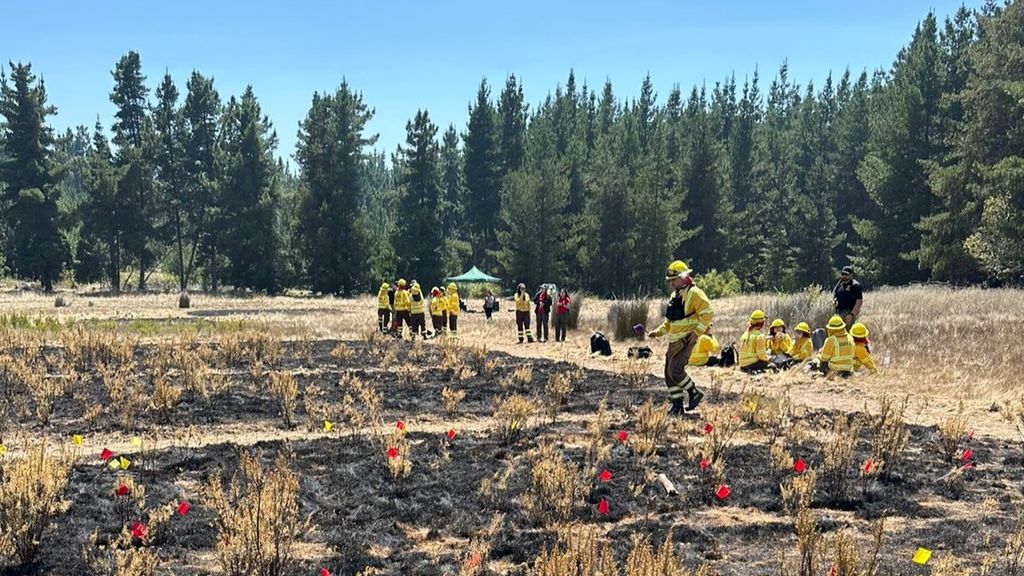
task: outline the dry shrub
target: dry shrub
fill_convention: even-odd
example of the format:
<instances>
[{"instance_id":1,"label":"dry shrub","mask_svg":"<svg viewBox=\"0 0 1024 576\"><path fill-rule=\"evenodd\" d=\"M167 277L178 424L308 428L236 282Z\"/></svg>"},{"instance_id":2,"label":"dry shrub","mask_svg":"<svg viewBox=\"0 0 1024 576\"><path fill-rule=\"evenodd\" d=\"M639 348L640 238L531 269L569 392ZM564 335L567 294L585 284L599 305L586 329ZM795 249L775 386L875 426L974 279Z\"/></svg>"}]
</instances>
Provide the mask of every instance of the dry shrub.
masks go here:
<instances>
[{"instance_id":1,"label":"dry shrub","mask_svg":"<svg viewBox=\"0 0 1024 576\"><path fill-rule=\"evenodd\" d=\"M449 417L454 417L457 413L459 405L465 397L467 393L463 390L456 390L448 387L444 387L441 392L442 404L446 414Z\"/></svg>"},{"instance_id":2,"label":"dry shrub","mask_svg":"<svg viewBox=\"0 0 1024 576\"><path fill-rule=\"evenodd\" d=\"M299 487L299 476L292 471L291 459L279 454L271 470L264 470L256 456L245 452L240 457L239 469L226 489L221 477L215 474L209 481L206 488L207 503L216 515L217 538L216 551L222 569L229 576L284 576L294 573L293 551L300 525L299 521L297 496Z\"/></svg>"},{"instance_id":3,"label":"dry shrub","mask_svg":"<svg viewBox=\"0 0 1024 576\"><path fill-rule=\"evenodd\" d=\"M476 346L465 349L465 363L481 376L488 379L493 373L496 366L495 362L488 358L488 351L486 345Z\"/></svg>"},{"instance_id":4,"label":"dry shrub","mask_svg":"<svg viewBox=\"0 0 1024 576\"><path fill-rule=\"evenodd\" d=\"M900 401L895 401L888 396L882 396L878 415L872 418L873 434L871 446L872 458L877 467L878 474L884 477L889 477L897 470L903 459L909 436L904 420L904 415L910 396L906 396Z\"/></svg>"},{"instance_id":5,"label":"dry shrub","mask_svg":"<svg viewBox=\"0 0 1024 576\"><path fill-rule=\"evenodd\" d=\"M153 383L153 392L149 407L156 412L158 416L163 423L170 423L175 409L182 394L182 389L168 381L166 377L158 377Z\"/></svg>"},{"instance_id":6,"label":"dry shrub","mask_svg":"<svg viewBox=\"0 0 1024 576\"><path fill-rule=\"evenodd\" d=\"M134 372L133 366L125 364L115 365L100 365L101 380L110 400L110 405L117 415L122 431L132 431L136 429L141 414L149 407L150 399L139 377Z\"/></svg>"},{"instance_id":7,"label":"dry shrub","mask_svg":"<svg viewBox=\"0 0 1024 576\"><path fill-rule=\"evenodd\" d=\"M330 352L330 356L340 364L346 363L352 358L353 354L352 350L343 342L338 342Z\"/></svg>"},{"instance_id":8,"label":"dry shrub","mask_svg":"<svg viewBox=\"0 0 1024 576\"><path fill-rule=\"evenodd\" d=\"M295 410L297 405L298 386L294 377L290 372L282 371L272 371L270 374L270 391L271 395L276 401L284 423L286 428L291 429L294 425Z\"/></svg>"},{"instance_id":9,"label":"dry shrub","mask_svg":"<svg viewBox=\"0 0 1024 576\"><path fill-rule=\"evenodd\" d=\"M599 402L597 413L589 419L584 447L585 461L589 469L595 469L610 458L612 445L607 433L609 429L611 419L607 409L607 396Z\"/></svg>"},{"instance_id":10,"label":"dry shrub","mask_svg":"<svg viewBox=\"0 0 1024 576\"><path fill-rule=\"evenodd\" d=\"M956 414L949 416L938 423L936 434L936 440L939 450L946 462L957 462L961 457L961 448L968 435L968 420L963 414L963 401L961 400Z\"/></svg>"},{"instance_id":11,"label":"dry shrub","mask_svg":"<svg viewBox=\"0 0 1024 576\"><path fill-rule=\"evenodd\" d=\"M25 455L3 466L0 487L0 557L13 557L20 565L28 565L34 560L41 546L44 534L51 523L56 517L67 511L70 503L63 499L71 467L69 459L64 456L52 456L47 454L45 442L27 447Z\"/></svg>"},{"instance_id":12,"label":"dry shrub","mask_svg":"<svg viewBox=\"0 0 1024 576\"><path fill-rule=\"evenodd\" d=\"M342 397L341 414L352 436L362 438L366 430L370 428L378 442L378 447L384 443L379 428L383 421L382 416L383 399L380 393L352 373L346 373L341 376L338 387Z\"/></svg>"},{"instance_id":13,"label":"dry shrub","mask_svg":"<svg viewBox=\"0 0 1024 576\"><path fill-rule=\"evenodd\" d=\"M425 355L424 340L413 340L412 344L409 349L408 358L413 362L418 364L424 361Z\"/></svg>"},{"instance_id":14,"label":"dry shrub","mask_svg":"<svg viewBox=\"0 0 1024 576\"><path fill-rule=\"evenodd\" d=\"M741 427L741 419L734 409L717 407L705 411L706 422L704 426L710 425L710 434L702 429L702 440L699 448L701 456L712 464L720 462L724 462L733 445L735 436Z\"/></svg>"},{"instance_id":15,"label":"dry shrub","mask_svg":"<svg viewBox=\"0 0 1024 576\"><path fill-rule=\"evenodd\" d=\"M640 408L637 413L637 423L632 445L634 451L637 455L639 460L644 461L650 459L655 453L658 444L663 438L668 428L669 421L667 404L662 404L656 407L650 397Z\"/></svg>"},{"instance_id":16,"label":"dry shrub","mask_svg":"<svg viewBox=\"0 0 1024 576\"><path fill-rule=\"evenodd\" d=\"M526 397L516 394L500 401L496 407L493 415L495 435L502 444L509 444L517 440L525 430L537 409L536 402Z\"/></svg>"},{"instance_id":17,"label":"dry shrub","mask_svg":"<svg viewBox=\"0 0 1024 576\"><path fill-rule=\"evenodd\" d=\"M154 548L136 546L129 529L126 525L115 540L108 542L101 540L97 531L92 532L82 550L83 558L91 573L97 576L152 576L156 574L159 563L159 556Z\"/></svg>"},{"instance_id":18,"label":"dry shrub","mask_svg":"<svg viewBox=\"0 0 1024 576\"><path fill-rule=\"evenodd\" d=\"M578 329L583 305L587 297L587 293L580 291L574 292L570 295L570 304L568 322L568 329L574 330Z\"/></svg>"},{"instance_id":19,"label":"dry shrub","mask_svg":"<svg viewBox=\"0 0 1024 576\"><path fill-rule=\"evenodd\" d=\"M509 487L509 483L515 470L515 461L508 461L501 469L497 471L489 478L486 477L481 480L478 493L483 501L493 508L502 509L506 508L506 502L502 497L507 494Z\"/></svg>"},{"instance_id":20,"label":"dry shrub","mask_svg":"<svg viewBox=\"0 0 1024 576\"><path fill-rule=\"evenodd\" d=\"M326 399L326 395L323 389L313 383L306 387L303 396L303 406L308 417L307 426L310 431L314 431L323 429L324 421L334 421L334 408Z\"/></svg>"},{"instance_id":21,"label":"dry shrub","mask_svg":"<svg viewBox=\"0 0 1024 576\"><path fill-rule=\"evenodd\" d=\"M645 360L639 359L629 359L620 371L620 375L629 394L629 406L631 407L637 403L642 395L646 387L650 377L650 369L648 364Z\"/></svg>"},{"instance_id":22,"label":"dry shrub","mask_svg":"<svg viewBox=\"0 0 1024 576\"><path fill-rule=\"evenodd\" d=\"M504 514L495 514L486 528L481 530L471 538L468 551L460 567L458 576L479 576L489 573L487 563L493 547L493 543L500 530L504 520Z\"/></svg>"},{"instance_id":23,"label":"dry shrub","mask_svg":"<svg viewBox=\"0 0 1024 576\"><path fill-rule=\"evenodd\" d=\"M827 548L831 550L831 564L829 573L835 576L876 576L878 572L880 551L884 534L884 520L880 520L872 525L872 545L866 548L867 555L865 559L861 559L861 550L865 550L865 547L858 545L848 529L839 530L829 539Z\"/></svg>"},{"instance_id":24,"label":"dry shrub","mask_svg":"<svg viewBox=\"0 0 1024 576\"><path fill-rule=\"evenodd\" d=\"M568 528L561 532L558 544L542 552L535 562L530 572L531 576L593 576L618 574L611 547L607 541L601 538L598 530L592 526L577 526Z\"/></svg>"},{"instance_id":25,"label":"dry shrub","mask_svg":"<svg viewBox=\"0 0 1024 576\"><path fill-rule=\"evenodd\" d=\"M561 408L566 402L573 389L572 382L568 374L564 372L558 372L550 375L545 385L545 391L546 399L545 410L553 425Z\"/></svg>"},{"instance_id":26,"label":"dry shrub","mask_svg":"<svg viewBox=\"0 0 1024 576\"><path fill-rule=\"evenodd\" d=\"M741 413L744 421L763 430L768 434L769 445L774 445L779 438L783 436L792 425L793 415L793 403L787 389L785 395L778 397L768 396L759 392L750 392L742 394L741 403Z\"/></svg>"},{"instance_id":27,"label":"dry shrub","mask_svg":"<svg viewBox=\"0 0 1024 576\"><path fill-rule=\"evenodd\" d=\"M522 364L517 366L512 373L512 382L521 386L527 387L532 383L533 377L533 366L530 364Z\"/></svg>"},{"instance_id":28,"label":"dry shrub","mask_svg":"<svg viewBox=\"0 0 1024 576\"><path fill-rule=\"evenodd\" d=\"M823 444L823 461L821 467L821 478L824 483L826 490L834 501L842 501L847 499L850 485L850 472L853 466L854 450L858 437L860 426L855 422L850 421L844 413L836 416L832 429L826 432Z\"/></svg>"},{"instance_id":29,"label":"dry shrub","mask_svg":"<svg viewBox=\"0 0 1024 576\"><path fill-rule=\"evenodd\" d=\"M1004 574L1007 576L1021 576L1024 572L1024 518L1018 516L1016 521L1014 530L1007 538L1003 551Z\"/></svg>"},{"instance_id":30,"label":"dry shrub","mask_svg":"<svg viewBox=\"0 0 1024 576\"><path fill-rule=\"evenodd\" d=\"M1024 441L1024 395L1015 401L1010 403L1002 408L1000 412L1004 420L1013 425L1022 441Z\"/></svg>"},{"instance_id":31,"label":"dry shrub","mask_svg":"<svg viewBox=\"0 0 1024 576\"><path fill-rule=\"evenodd\" d=\"M57 400L64 395L68 381L62 376L55 376L38 373L30 390L34 401L36 416L41 425L48 426Z\"/></svg>"},{"instance_id":32,"label":"dry shrub","mask_svg":"<svg viewBox=\"0 0 1024 576\"><path fill-rule=\"evenodd\" d=\"M411 444L406 437L404 430L394 429L384 443L387 447L384 455L389 472L393 481L399 481L408 477L412 469L412 463L410 456Z\"/></svg>"},{"instance_id":33,"label":"dry shrub","mask_svg":"<svg viewBox=\"0 0 1024 576\"><path fill-rule=\"evenodd\" d=\"M816 494L817 476L813 470L807 470L802 474L791 476L779 485L784 510L795 518L799 512L809 510Z\"/></svg>"},{"instance_id":34,"label":"dry shrub","mask_svg":"<svg viewBox=\"0 0 1024 576\"><path fill-rule=\"evenodd\" d=\"M552 443L548 442L526 454L531 463L528 486L520 498L522 509L535 524L548 526L569 521L572 517L576 504L584 495L585 489L579 469L573 464L566 461Z\"/></svg>"},{"instance_id":35,"label":"dry shrub","mask_svg":"<svg viewBox=\"0 0 1024 576\"><path fill-rule=\"evenodd\" d=\"M118 474L109 494L114 503L112 507L118 519L119 525L126 525L130 520L139 516L144 509L145 503L145 486L134 482L133 476L128 474ZM123 488L127 493L118 496L118 491Z\"/></svg>"},{"instance_id":36,"label":"dry shrub","mask_svg":"<svg viewBox=\"0 0 1024 576\"><path fill-rule=\"evenodd\" d=\"M648 321L650 304L647 300L634 299L630 300L614 300L609 307L607 320L613 330L614 340L621 341L636 337L632 328L638 324L646 326Z\"/></svg>"},{"instance_id":37,"label":"dry shrub","mask_svg":"<svg viewBox=\"0 0 1024 576\"><path fill-rule=\"evenodd\" d=\"M400 384L411 384L419 381L422 374L422 370L419 366L407 362L400 365L396 370L398 379Z\"/></svg>"},{"instance_id":38,"label":"dry shrub","mask_svg":"<svg viewBox=\"0 0 1024 576\"><path fill-rule=\"evenodd\" d=\"M676 555L670 538L666 538L656 551L646 538L634 537L633 547L627 559L625 569L625 576L713 576L713 572L709 565L702 565L695 571L690 571L683 566L682 559Z\"/></svg>"}]
</instances>

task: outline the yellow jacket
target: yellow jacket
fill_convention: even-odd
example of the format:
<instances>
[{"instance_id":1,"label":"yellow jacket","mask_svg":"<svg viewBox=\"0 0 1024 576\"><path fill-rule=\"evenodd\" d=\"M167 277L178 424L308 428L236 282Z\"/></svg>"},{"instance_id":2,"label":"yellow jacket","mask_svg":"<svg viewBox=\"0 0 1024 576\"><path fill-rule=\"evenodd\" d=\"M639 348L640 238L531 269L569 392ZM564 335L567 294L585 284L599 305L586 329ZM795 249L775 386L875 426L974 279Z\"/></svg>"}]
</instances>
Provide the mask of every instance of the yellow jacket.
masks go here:
<instances>
[{"instance_id":1,"label":"yellow jacket","mask_svg":"<svg viewBox=\"0 0 1024 576\"><path fill-rule=\"evenodd\" d=\"M772 355L785 354L789 354L790 351L793 344L792 338L786 333L780 332L768 337L768 342L769 350Z\"/></svg>"},{"instance_id":2,"label":"yellow jacket","mask_svg":"<svg viewBox=\"0 0 1024 576\"><path fill-rule=\"evenodd\" d=\"M869 373L873 374L877 374L877 369L866 343L861 343L855 342L854 359L853 363L854 367L854 370L860 369L862 366L868 369Z\"/></svg>"},{"instance_id":3,"label":"yellow jacket","mask_svg":"<svg viewBox=\"0 0 1024 576\"><path fill-rule=\"evenodd\" d=\"M853 338L844 330L837 332L831 332L818 355L817 359L819 363L827 362L830 370L838 372L844 372L848 373L853 372L855 352Z\"/></svg>"},{"instance_id":4,"label":"yellow jacket","mask_svg":"<svg viewBox=\"0 0 1024 576\"><path fill-rule=\"evenodd\" d=\"M807 361L813 356L813 343L810 337L798 336L790 348L788 355L793 358L800 361Z\"/></svg>"},{"instance_id":5,"label":"yellow jacket","mask_svg":"<svg viewBox=\"0 0 1024 576\"><path fill-rule=\"evenodd\" d=\"M719 343L713 335L702 334L699 338L692 352L688 362L692 366L705 366L711 354L717 354L721 348Z\"/></svg>"},{"instance_id":6,"label":"yellow jacket","mask_svg":"<svg viewBox=\"0 0 1024 576\"><path fill-rule=\"evenodd\" d=\"M682 340L692 333L703 335L708 325L712 322L714 313L709 300L703 290L696 286L691 286L682 290L674 291L670 296L669 304L666 313L666 318L658 328L654 331L654 335L659 337L667 334L669 343Z\"/></svg>"},{"instance_id":7,"label":"yellow jacket","mask_svg":"<svg viewBox=\"0 0 1024 576\"><path fill-rule=\"evenodd\" d=\"M414 289L411 291L410 302L410 310L412 314L424 314L424 300L421 291Z\"/></svg>"},{"instance_id":8,"label":"yellow jacket","mask_svg":"<svg viewBox=\"0 0 1024 576\"><path fill-rule=\"evenodd\" d=\"M758 329L749 329L740 337L739 363L739 367L742 368L752 365L758 361L768 361L767 344L764 334Z\"/></svg>"},{"instance_id":9,"label":"yellow jacket","mask_svg":"<svg viewBox=\"0 0 1024 576\"><path fill-rule=\"evenodd\" d=\"M515 308L517 312L530 312L532 305L532 300L529 294L525 290L522 294L518 293L515 296Z\"/></svg>"},{"instance_id":10,"label":"yellow jacket","mask_svg":"<svg viewBox=\"0 0 1024 576\"><path fill-rule=\"evenodd\" d=\"M448 314L452 316L458 316L460 311L460 298L457 290L454 290L449 287L447 297L446 295L447 302L446 302Z\"/></svg>"},{"instance_id":11,"label":"yellow jacket","mask_svg":"<svg viewBox=\"0 0 1024 576\"><path fill-rule=\"evenodd\" d=\"M388 293L388 288L382 287L378 293L378 309L390 309L391 306Z\"/></svg>"},{"instance_id":12,"label":"yellow jacket","mask_svg":"<svg viewBox=\"0 0 1024 576\"><path fill-rule=\"evenodd\" d=\"M411 307L411 298L408 290L400 289L395 291L394 302L394 309L396 312L405 311L410 311Z\"/></svg>"},{"instance_id":13,"label":"yellow jacket","mask_svg":"<svg viewBox=\"0 0 1024 576\"><path fill-rule=\"evenodd\" d=\"M429 308L432 316L443 316L447 309L447 303L445 297L440 296L430 298Z\"/></svg>"}]
</instances>

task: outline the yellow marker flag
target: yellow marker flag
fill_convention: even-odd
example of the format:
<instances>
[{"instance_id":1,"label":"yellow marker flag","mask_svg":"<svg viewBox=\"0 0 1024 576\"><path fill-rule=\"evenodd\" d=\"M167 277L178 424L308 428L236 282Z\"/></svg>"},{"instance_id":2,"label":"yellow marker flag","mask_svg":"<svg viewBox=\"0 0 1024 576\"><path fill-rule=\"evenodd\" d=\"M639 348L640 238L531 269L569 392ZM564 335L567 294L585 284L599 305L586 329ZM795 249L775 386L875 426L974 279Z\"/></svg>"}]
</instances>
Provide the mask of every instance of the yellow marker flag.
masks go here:
<instances>
[{"instance_id":1,"label":"yellow marker flag","mask_svg":"<svg viewBox=\"0 0 1024 576\"><path fill-rule=\"evenodd\" d=\"M756 412L757 406L757 402L753 401L752 400L749 404L749 408L750 412Z\"/></svg>"},{"instance_id":2,"label":"yellow marker flag","mask_svg":"<svg viewBox=\"0 0 1024 576\"><path fill-rule=\"evenodd\" d=\"M117 470L121 468L121 464L119 459L115 458L112 458L109 463L109 467L113 470Z\"/></svg>"},{"instance_id":3,"label":"yellow marker flag","mask_svg":"<svg viewBox=\"0 0 1024 576\"><path fill-rule=\"evenodd\" d=\"M325 420L323 426L324 433L325 432L330 432L333 426L333 423L329 421Z\"/></svg>"},{"instance_id":4,"label":"yellow marker flag","mask_svg":"<svg viewBox=\"0 0 1024 576\"><path fill-rule=\"evenodd\" d=\"M2 455L6 454L7 450L6 446L2 444L0 444L0 455Z\"/></svg>"},{"instance_id":5,"label":"yellow marker flag","mask_svg":"<svg viewBox=\"0 0 1024 576\"><path fill-rule=\"evenodd\" d=\"M915 553L912 559L914 563L921 565L925 565L930 559L932 555L931 551L927 549L919 547Z\"/></svg>"},{"instance_id":6,"label":"yellow marker flag","mask_svg":"<svg viewBox=\"0 0 1024 576\"><path fill-rule=\"evenodd\" d=\"M78 434L74 434L71 439L72 443L76 446L82 446L83 444L83 437Z\"/></svg>"},{"instance_id":7,"label":"yellow marker flag","mask_svg":"<svg viewBox=\"0 0 1024 576\"><path fill-rule=\"evenodd\" d=\"M123 456L118 459L120 467L123 470L127 470L129 467L131 463L132 462Z\"/></svg>"},{"instance_id":8,"label":"yellow marker flag","mask_svg":"<svg viewBox=\"0 0 1024 576\"><path fill-rule=\"evenodd\" d=\"M515 431L518 427L518 422L516 419L512 419L510 423L510 430Z\"/></svg>"},{"instance_id":9,"label":"yellow marker flag","mask_svg":"<svg viewBox=\"0 0 1024 576\"><path fill-rule=\"evenodd\" d=\"M130 440L130 444L133 446L137 447L142 445L142 439L138 436L133 436Z\"/></svg>"}]
</instances>

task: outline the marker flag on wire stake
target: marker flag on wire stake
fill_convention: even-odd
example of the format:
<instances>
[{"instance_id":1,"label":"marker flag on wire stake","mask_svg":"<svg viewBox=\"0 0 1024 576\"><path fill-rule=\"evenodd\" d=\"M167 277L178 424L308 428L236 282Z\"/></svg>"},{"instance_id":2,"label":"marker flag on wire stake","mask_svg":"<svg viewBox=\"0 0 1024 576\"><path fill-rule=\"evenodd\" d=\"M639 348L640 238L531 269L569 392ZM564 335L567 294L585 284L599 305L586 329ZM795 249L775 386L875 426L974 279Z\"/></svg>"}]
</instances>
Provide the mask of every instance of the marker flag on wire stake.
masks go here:
<instances>
[{"instance_id":1,"label":"marker flag on wire stake","mask_svg":"<svg viewBox=\"0 0 1024 576\"><path fill-rule=\"evenodd\" d=\"M130 440L130 444L134 447L139 447L142 445L142 441L141 437L137 436L133 436Z\"/></svg>"},{"instance_id":2,"label":"marker flag on wire stake","mask_svg":"<svg viewBox=\"0 0 1024 576\"><path fill-rule=\"evenodd\" d=\"M83 444L83 437L78 434L74 434L71 439L72 443L76 446L82 446Z\"/></svg>"},{"instance_id":3,"label":"marker flag on wire stake","mask_svg":"<svg viewBox=\"0 0 1024 576\"><path fill-rule=\"evenodd\" d=\"M333 427L333 423L329 420L325 420L323 426L324 433L325 432L329 432L331 431Z\"/></svg>"},{"instance_id":4,"label":"marker flag on wire stake","mask_svg":"<svg viewBox=\"0 0 1024 576\"><path fill-rule=\"evenodd\" d=\"M917 564L921 565L925 565L930 559L932 555L931 551L927 549L919 547L913 556L912 561Z\"/></svg>"}]
</instances>

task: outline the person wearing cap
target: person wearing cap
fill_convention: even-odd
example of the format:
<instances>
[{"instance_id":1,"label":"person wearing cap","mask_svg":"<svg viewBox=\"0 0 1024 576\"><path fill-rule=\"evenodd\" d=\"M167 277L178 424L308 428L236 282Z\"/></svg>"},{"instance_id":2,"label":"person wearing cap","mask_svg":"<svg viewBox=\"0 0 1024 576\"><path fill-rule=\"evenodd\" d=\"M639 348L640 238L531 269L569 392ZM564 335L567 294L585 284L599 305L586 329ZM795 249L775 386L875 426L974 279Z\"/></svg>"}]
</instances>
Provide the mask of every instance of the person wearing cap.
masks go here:
<instances>
[{"instance_id":1,"label":"person wearing cap","mask_svg":"<svg viewBox=\"0 0 1024 576\"><path fill-rule=\"evenodd\" d=\"M447 288L446 299L447 305L446 309L448 334L453 338L458 338L458 319L461 307L461 300L459 294L457 285L450 282Z\"/></svg>"},{"instance_id":2,"label":"person wearing cap","mask_svg":"<svg viewBox=\"0 0 1024 576\"><path fill-rule=\"evenodd\" d=\"M811 330L809 326L806 322L801 322L795 328L796 337L788 353L791 358L799 362L804 362L810 360L813 355L814 350L811 335Z\"/></svg>"},{"instance_id":3,"label":"person wearing cap","mask_svg":"<svg viewBox=\"0 0 1024 576\"><path fill-rule=\"evenodd\" d=\"M713 323L708 325L704 334L700 335L688 361L689 366L717 366L721 363L721 359L717 354L721 351L721 347L717 339L713 334Z\"/></svg>"},{"instance_id":4,"label":"person wearing cap","mask_svg":"<svg viewBox=\"0 0 1024 576\"><path fill-rule=\"evenodd\" d=\"M441 291L438 287L431 288L431 297L429 307L431 314L432 326L433 332L435 336L441 333L445 328L444 319L444 315L447 308L447 302Z\"/></svg>"},{"instance_id":5,"label":"person wearing cap","mask_svg":"<svg viewBox=\"0 0 1024 576\"><path fill-rule=\"evenodd\" d=\"M708 327L713 321L713 309L705 292L694 284L689 267L682 261L676 260L668 266L665 279L672 289L666 311L666 318L658 328L646 335L651 338L666 336L669 343L665 361L665 379L672 405L670 414L679 415L697 408L704 396L686 371L692 352L700 336L706 333ZM684 395L688 399L684 405Z\"/></svg>"},{"instance_id":6,"label":"person wearing cap","mask_svg":"<svg viewBox=\"0 0 1024 576\"><path fill-rule=\"evenodd\" d=\"M767 339L762 331L766 321L766 314L761 310L755 310L750 317L748 328L740 338L739 359L739 368L745 372L759 372L768 369L772 366L768 353Z\"/></svg>"},{"instance_id":7,"label":"person wearing cap","mask_svg":"<svg viewBox=\"0 0 1024 576\"><path fill-rule=\"evenodd\" d=\"M877 369L870 352L870 343L868 339L869 333L867 327L861 323L856 323L851 327L850 334L854 342L854 371L858 370L863 367L871 374L877 374Z\"/></svg>"},{"instance_id":8,"label":"person wearing cap","mask_svg":"<svg viewBox=\"0 0 1024 576\"><path fill-rule=\"evenodd\" d=\"M552 300L551 296L546 288L541 287L534 297L537 331L537 339L539 342L546 343L549 337L550 314L552 306Z\"/></svg>"},{"instance_id":9,"label":"person wearing cap","mask_svg":"<svg viewBox=\"0 0 1024 576\"><path fill-rule=\"evenodd\" d=\"M863 302L863 293L861 285L854 277L854 270L852 266L845 266L841 271L840 279L833 290L833 298L834 314L843 319L847 326L853 325L860 313Z\"/></svg>"},{"instance_id":10,"label":"person wearing cap","mask_svg":"<svg viewBox=\"0 0 1024 576\"><path fill-rule=\"evenodd\" d=\"M391 301L389 296L390 284L385 282L380 285L377 297L378 330L383 333L389 330L391 319Z\"/></svg>"},{"instance_id":11,"label":"person wearing cap","mask_svg":"<svg viewBox=\"0 0 1024 576\"><path fill-rule=\"evenodd\" d=\"M853 339L847 332L845 323L839 315L833 315L826 326L828 335L813 365L823 373L836 373L844 377L849 376L854 370L855 347Z\"/></svg>"},{"instance_id":12,"label":"person wearing cap","mask_svg":"<svg viewBox=\"0 0 1024 576\"><path fill-rule=\"evenodd\" d=\"M397 284L394 296L394 311L396 319L396 333L399 337L403 337L404 326L409 326L411 329L411 300L409 292L406 288L406 280L400 279Z\"/></svg>"},{"instance_id":13,"label":"person wearing cap","mask_svg":"<svg viewBox=\"0 0 1024 576\"><path fill-rule=\"evenodd\" d=\"M791 337L787 334L785 322L780 318L776 318L770 325L767 341L770 356L788 354L793 342Z\"/></svg>"},{"instance_id":14,"label":"person wearing cap","mask_svg":"<svg viewBox=\"0 0 1024 576\"><path fill-rule=\"evenodd\" d=\"M411 333L414 339L418 334L426 339L425 309L424 304L424 300L421 288L418 283L414 283L411 288L410 292L411 300L410 304L411 326Z\"/></svg>"},{"instance_id":15,"label":"person wearing cap","mask_svg":"<svg viewBox=\"0 0 1024 576\"><path fill-rule=\"evenodd\" d=\"M515 311L518 336L518 340L521 345L524 341L524 337L530 343L534 342L532 331L530 325L530 317L532 301L524 283L519 283L517 287L517 291L514 298L515 304Z\"/></svg>"}]
</instances>

